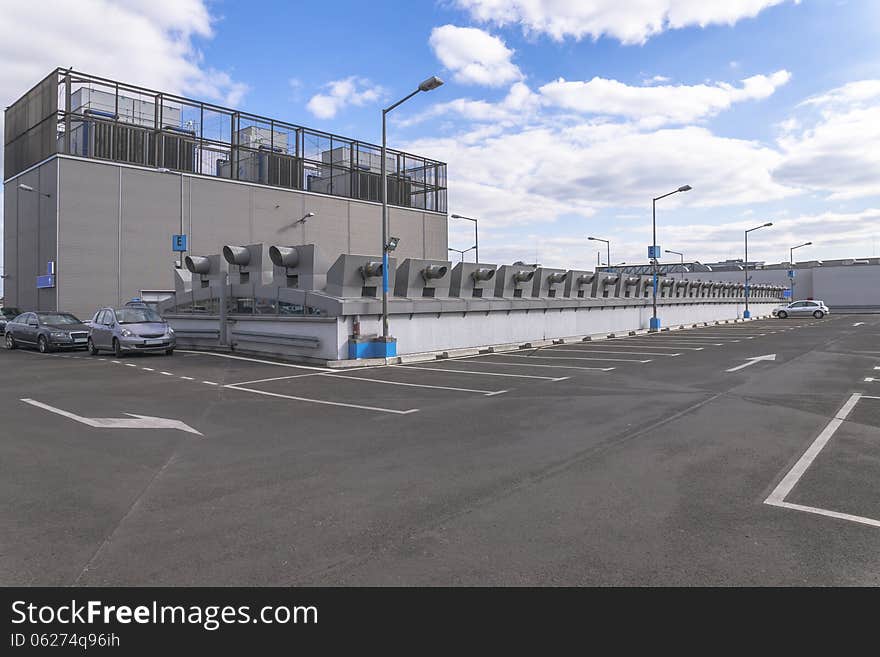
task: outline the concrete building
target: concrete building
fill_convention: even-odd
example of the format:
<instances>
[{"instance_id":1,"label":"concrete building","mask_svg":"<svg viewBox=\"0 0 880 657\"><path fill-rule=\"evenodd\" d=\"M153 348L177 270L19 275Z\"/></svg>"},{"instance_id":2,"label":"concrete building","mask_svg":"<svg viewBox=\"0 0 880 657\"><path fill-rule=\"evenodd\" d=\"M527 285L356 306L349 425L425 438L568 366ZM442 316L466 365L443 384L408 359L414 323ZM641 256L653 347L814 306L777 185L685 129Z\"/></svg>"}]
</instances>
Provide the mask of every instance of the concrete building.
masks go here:
<instances>
[{"instance_id":1,"label":"concrete building","mask_svg":"<svg viewBox=\"0 0 880 657\"><path fill-rule=\"evenodd\" d=\"M7 109L5 125L4 236L5 300L8 305L37 310L64 309L86 317L99 305L121 303L145 290L174 290L173 263L182 261L184 253L172 251L172 236L185 234L187 252L217 252L226 244L313 244L334 259L339 253L381 253L381 151L378 146L243 112L77 72L56 69ZM447 252L446 164L389 148L385 163L389 184L389 233L400 239L397 258L445 259ZM300 222L310 212L316 216Z\"/></svg>"}]
</instances>

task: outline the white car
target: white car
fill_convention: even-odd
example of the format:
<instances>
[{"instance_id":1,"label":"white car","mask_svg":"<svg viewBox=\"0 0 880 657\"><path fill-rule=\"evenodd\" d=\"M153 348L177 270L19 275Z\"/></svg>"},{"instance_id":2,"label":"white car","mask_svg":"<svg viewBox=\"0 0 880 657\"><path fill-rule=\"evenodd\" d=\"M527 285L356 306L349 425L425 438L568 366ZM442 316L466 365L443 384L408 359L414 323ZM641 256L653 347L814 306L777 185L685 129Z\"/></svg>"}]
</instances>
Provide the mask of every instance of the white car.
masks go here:
<instances>
[{"instance_id":1,"label":"white car","mask_svg":"<svg viewBox=\"0 0 880 657\"><path fill-rule=\"evenodd\" d=\"M790 317L801 317L810 315L818 319L820 319L831 312L822 300L807 300L805 301L797 301L784 305L778 307L773 310L773 316L783 319Z\"/></svg>"}]
</instances>

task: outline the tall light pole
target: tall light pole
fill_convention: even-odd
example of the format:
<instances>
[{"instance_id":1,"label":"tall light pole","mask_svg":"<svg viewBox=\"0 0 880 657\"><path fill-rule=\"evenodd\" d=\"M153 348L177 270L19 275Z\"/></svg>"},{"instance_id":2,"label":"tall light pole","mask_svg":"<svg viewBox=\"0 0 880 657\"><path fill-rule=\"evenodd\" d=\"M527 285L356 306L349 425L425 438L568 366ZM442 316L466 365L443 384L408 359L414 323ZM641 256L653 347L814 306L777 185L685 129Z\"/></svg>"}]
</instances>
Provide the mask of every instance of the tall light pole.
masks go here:
<instances>
[{"instance_id":1,"label":"tall light pole","mask_svg":"<svg viewBox=\"0 0 880 657\"><path fill-rule=\"evenodd\" d=\"M772 226L773 222L769 222L745 231L745 257L744 266L745 286L744 290L745 296L745 309L743 315L744 319L750 319L750 313L748 305L749 301L749 293L748 258L748 237L749 233L759 229Z\"/></svg>"},{"instance_id":2,"label":"tall light pole","mask_svg":"<svg viewBox=\"0 0 880 657\"><path fill-rule=\"evenodd\" d=\"M389 250L388 231L387 177L387 159L386 120L387 114L406 101L421 92L428 92L441 86L443 82L440 78L433 76L426 79L419 84L416 90L390 106L382 110L381 178L382 210L382 225L381 236L382 240L383 282L382 307L382 340L388 342L389 333L388 328L388 254Z\"/></svg>"},{"instance_id":3,"label":"tall light pole","mask_svg":"<svg viewBox=\"0 0 880 657\"><path fill-rule=\"evenodd\" d=\"M673 191L663 195L653 198L652 203L652 236L651 259L653 279L652 310L652 317L650 323L650 331L655 332L660 330L660 322L657 315L658 261L658 249L656 231L656 202L662 199L677 193L690 191L693 188L689 185L684 185Z\"/></svg>"},{"instance_id":4,"label":"tall light pole","mask_svg":"<svg viewBox=\"0 0 880 657\"><path fill-rule=\"evenodd\" d=\"M684 260L683 253L672 250L667 250L663 251L668 254L673 254L680 256L681 276L682 281L684 277Z\"/></svg>"},{"instance_id":5,"label":"tall light pole","mask_svg":"<svg viewBox=\"0 0 880 657\"><path fill-rule=\"evenodd\" d=\"M461 219L470 221L474 223L474 227L475 245L473 248L475 251L475 262L479 263L478 240L478 220L474 218L467 217L462 215L452 214L451 217L457 219Z\"/></svg>"},{"instance_id":6,"label":"tall light pole","mask_svg":"<svg viewBox=\"0 0 880 657\"><path fill-rule=\"evenodd\" d=\"M790 255L789 264L791 268L792 274L794 274L794 268L793 251L800 248L807 246L812 245L812 242L807 242L790 248ZM790 281L791 301L795 301L795 277L791 275Z\"/></svg>"},{"instance_id":7,"label":"tall light pole","mask_svg":"<svg viewBox=\"0 0 880 657\"><path fill-rule=\"evenodd\" d=\"M610 241L608 240L591 236L588 236L587 240L593 241L597 241L602 242L606 244L606 263L611 263L610 254Z\"/></svg>"}]
</instances>

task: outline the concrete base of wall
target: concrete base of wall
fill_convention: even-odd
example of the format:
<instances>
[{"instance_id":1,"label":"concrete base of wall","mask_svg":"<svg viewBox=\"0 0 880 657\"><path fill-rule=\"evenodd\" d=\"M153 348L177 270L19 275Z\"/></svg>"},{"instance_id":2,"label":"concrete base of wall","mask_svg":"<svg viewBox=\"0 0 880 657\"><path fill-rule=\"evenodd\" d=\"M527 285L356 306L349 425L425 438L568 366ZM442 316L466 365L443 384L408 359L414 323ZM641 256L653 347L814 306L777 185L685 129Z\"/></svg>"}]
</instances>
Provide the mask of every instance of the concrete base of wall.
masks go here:
<instances>
[{"instance_id":1,"label":"concrete base of wall","mask_svg":"<svg viewBox=\"0 0 880 657\"><path fill-rule=\"evenodd\" d=\"M391 315L389 328L396 339L397 353L381 357L371 351L362 358L350 358L350 338L355 317L347 316L334 318L231 316L223 328L217 315L167 315L176 332L178 348L213 351L219 350L337 368L413 362L537 347L568 342L595 340L649 332L652 313L650 306L518 310L486 312ZM663 331L720 323L741 322L744 306L740 303L715 302L663 305L660 315ZM768 317L778 301L750 304L753 318ZM361 330L376 333L380 318L359 316Z\"/></svg>"}]
</instances>

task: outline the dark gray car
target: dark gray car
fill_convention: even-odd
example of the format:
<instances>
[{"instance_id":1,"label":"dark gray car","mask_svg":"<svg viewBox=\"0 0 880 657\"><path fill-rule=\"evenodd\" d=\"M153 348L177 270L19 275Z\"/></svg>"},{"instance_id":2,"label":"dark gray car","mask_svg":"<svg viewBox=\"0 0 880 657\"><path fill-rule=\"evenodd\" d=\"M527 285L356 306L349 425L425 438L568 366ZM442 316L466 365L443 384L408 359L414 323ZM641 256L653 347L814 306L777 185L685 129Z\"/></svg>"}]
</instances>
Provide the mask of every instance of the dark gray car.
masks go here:
<instances>
[{"instance_id":1,"label":"dark gray car","mask_svg":"<svg viewBox=\"0 0 880 657\"><path fill-rule=\"evenodd\" d=\"M4 335L6 324L22 313L18 308L10 307L0 307L0 335Z\"/></svg>"},{"instance_id":2,"label":"dark gray car","mask_svg":"<svg viewBox=\"0 0 880 657\"><path fill-rule=\"evenodd\" d=\"M127 352L163 352L168 355L172 355L176 342L173 330L156 311L143 305L134 305L121 308L102 308L97 311L91 323L88 338L88 349L92 355L96 355L101 351L112 351L118 358Z\"/></svg>"},{"instance_id":3,"label":"dark gray car","mask_svg":"<svg viewBox=\"0 0 880 657\"><path fill-rule=\"evenodd\" d=\"M46 353L60 349L86 348L89 328L72 314L60 312L27 312L16 317L6 325L5 338L5 345L7 349L14 349L20 346L36 347L41 353Z\"/></svg>"}]
</instances>

